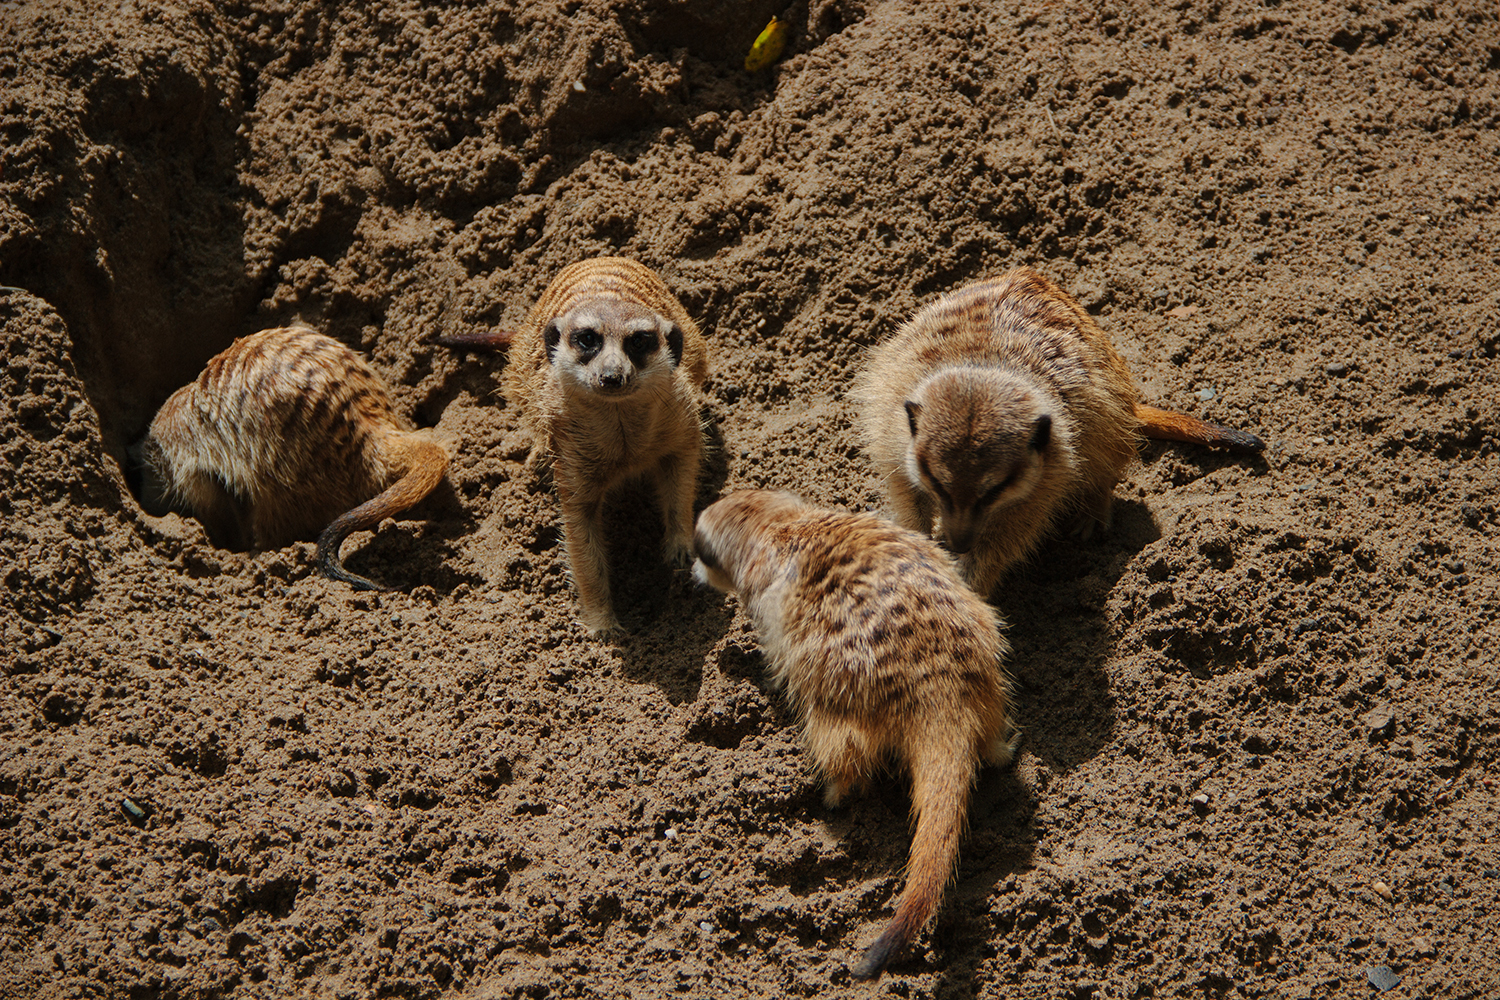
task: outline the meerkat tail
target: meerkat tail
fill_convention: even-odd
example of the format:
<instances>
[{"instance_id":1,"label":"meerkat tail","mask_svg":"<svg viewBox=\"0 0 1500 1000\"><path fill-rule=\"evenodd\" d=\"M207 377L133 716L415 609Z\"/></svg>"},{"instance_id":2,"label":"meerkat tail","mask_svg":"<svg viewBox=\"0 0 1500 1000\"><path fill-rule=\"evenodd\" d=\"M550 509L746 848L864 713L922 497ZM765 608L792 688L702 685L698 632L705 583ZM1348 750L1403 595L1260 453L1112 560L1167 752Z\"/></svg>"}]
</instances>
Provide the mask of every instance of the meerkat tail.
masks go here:
<instances>
[{"instance_id":1,"label":"meerkat tail","mask_svg":"<svg viewBox=\"0 0 1500 1000\"><path fill-rule=\"evenodd\" d=\"M488 331L444 334L437 337L436 342L443 346L472 349L495 350L510 345L517 332L510 329L494 329Z\"/></svg>"},{"instance_id":2,"label":"meerkat tail","mask_svg":"<svg viewBox=\"0 0 1500 1000\"><path fill-rule=\"evenodd\" d=\"M1160 409L1138 403L1134 407L1135 417L1143 422L1142 433L1149 438L1179 441L1207 446L1246 451L1261 451L1264 447L1264 441L1252 433L1212 423L1178 412Z\"/></svg>"},{"instance_id":3,"label":"meerkat tail","mask_svg":"<svg viewBox=\"0 0 1500 1000\"><path fill-rule=\"evenodd\" d=\"M866 980L879 976L895 953L912 941L937 908L952 876L965 826L975 765L970 748L942 740L926 742L917 758L912 761L912 810L916 820L905 885L890 923L850 969L855 979Z\"/></svg>"},{"instance_id":4,"label":"meerkat tail","mask_svg":"<svg viewBox=\"0 0 1500 1000\"><path fill-rule=\"evenodd\" d=\"M393 516L411 507L428 495L442 479L449 461L448 451L436 442L418 437L410 439L407 471L398 481L381 493L337 518L321 534L317 542L316 562L325 576L345 582L360 590L380 590L389 589L345 569L338 554L344 539L353 532L373 527L386 517Z\"/></svg>"}]
</instances>

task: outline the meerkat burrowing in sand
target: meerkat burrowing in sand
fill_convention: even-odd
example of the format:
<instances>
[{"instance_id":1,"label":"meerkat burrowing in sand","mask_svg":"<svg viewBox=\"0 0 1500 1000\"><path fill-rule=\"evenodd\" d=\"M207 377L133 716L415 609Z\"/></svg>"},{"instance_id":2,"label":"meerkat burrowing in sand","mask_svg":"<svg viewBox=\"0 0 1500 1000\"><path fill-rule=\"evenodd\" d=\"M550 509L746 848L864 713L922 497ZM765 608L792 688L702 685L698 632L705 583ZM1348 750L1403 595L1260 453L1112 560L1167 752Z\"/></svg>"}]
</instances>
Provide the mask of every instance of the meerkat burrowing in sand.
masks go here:
<instances>
[{"instance_id":1,"label":"meerkat burrowing in sand","mask_svg":"<svg viewBox=\"0 0 1500 1000\"><path fill-rule=\"evenodd\" d=\"M997 765L1009 762L1015 742L1009 714L1009 684L1001 663L1008 651L996 612L964 585L950 556L929 538L874 516L816 509L787 493L741 490L713 504L699 516L695 534L695 576L718 589L735 592L758 631L774 683L784 688L802 720L808 755L827 781L826 800L835 805L849 788L862 786L893 756L910 770L915 827L906 882L892 920L851 970L860 979L877 976L895 952L913 939L936 909L954 869L972 787L981 758Z\"/></svg>"},{"instance_id":2,"label":"meerkat burrowing in sand","mask_svg":"<svg viewBox=\"0 0 1500 1000\"><path fill-rule=\"evenodd\" d=\"M708 372L706 339L654 271L628 258L604 257L576 262L558 274L532 310L525 327L513 336L503 390L533 438L532 467L550 458L564 522L564 542L585 625L597 632L618 628L611 598L602 508L609 491L626 479L644 476L653 480L660 498L668 559L682 566L690 559L694 498L703 445L701 388Z\"/></svg>"},{"instance_id":3,"label":"meerkat burrowing in sand","mask_svg":"<svg viewBox=\"0 0 1500 1000\"><path fill-rule=\"evenodd\" d=\"M999 277L971 284L919 310L909 322L872 350L855 387L868 448L885 484L894 515L903 526L938 535L957 557L965 579L980 595L989 596L1008 567L1030 554L1048 529L1067 515L1080 516L1082 533L1109 526L1113 488L1135 456L1140 435L1253 451L1264 446L1257 436L1143 404L1132 376L1100 327L1073 298L1032 268L1019 268Z\"/></svg>"},{"instance_id":4,"label":"meerkat burrowing in sand","mask_svg":"<svg viewBox=\"0 0 1500 1000\"><path fill-rule=\"evenodd\" d=\"M141 502L149 514L180 510L196 515L216 543L232 547L266 549L317 536L317 563L324 574L364 590L383 588L342 568L339 547L350 533L370 527L413 506L439 484L449 463L449 450L428 432L416 430L394 410L388 389L365 360L333 338L302 326L267 329L240 339L211 359L197 380L172 394L156 414L144 439L130 449L141 474Z\"/></svg>"}]
</instances>

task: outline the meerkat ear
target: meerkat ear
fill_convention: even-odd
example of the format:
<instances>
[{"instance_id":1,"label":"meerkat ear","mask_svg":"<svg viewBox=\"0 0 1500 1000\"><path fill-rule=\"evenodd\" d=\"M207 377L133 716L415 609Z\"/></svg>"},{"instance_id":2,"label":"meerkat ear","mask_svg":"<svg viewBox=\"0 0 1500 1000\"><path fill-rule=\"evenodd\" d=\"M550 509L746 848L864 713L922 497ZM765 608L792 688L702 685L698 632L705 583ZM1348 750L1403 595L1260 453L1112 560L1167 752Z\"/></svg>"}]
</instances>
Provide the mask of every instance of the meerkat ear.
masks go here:
<instances>
[{"instance_id":1,"label":"meerkat ear","mask_svg":"<svg viewBox=\"0 0 1500 1000\"><path fill-rule=\"evenodd\" d=\"M909 400L904 403L908 419L908 423L911 435L915 437L917 433L917 422L921 412L922 408L921 404Z\"/></svg>"},{"instance_id":2,"label":"meerkat ear","mask_svg":"<svg viewBox=\"0 0 1500 1000\"><path fill-rule=\"evenodd\" d=\"M1052 422L1051 415L1043 414L1037 419L1028 447L1033 450L1039 451L1045 449L1050 442Z\"/></svg>"},{"instance_id":3,"label":"meerkat ear","mask_svg":"<svg viewBox=\"0 0 1500 1000\"><path fill-rule=\"evenodd\" d=\"M544 340L547 357L549 362L553 361L561 338L560 327L555 319L548 323L544 329Z\"/></svg>"},{"instance_id":4,"label":"meerkat ear","mask_svg":"<svg viewBox=\"0 0 1500 1000\"><path fill-rule=\"evenodd\" d=\"M666 340L674 368L680 364L684 345L684 334L678 325L674 323L669 326L666 336Z\"/></svg>"}]
</instances>

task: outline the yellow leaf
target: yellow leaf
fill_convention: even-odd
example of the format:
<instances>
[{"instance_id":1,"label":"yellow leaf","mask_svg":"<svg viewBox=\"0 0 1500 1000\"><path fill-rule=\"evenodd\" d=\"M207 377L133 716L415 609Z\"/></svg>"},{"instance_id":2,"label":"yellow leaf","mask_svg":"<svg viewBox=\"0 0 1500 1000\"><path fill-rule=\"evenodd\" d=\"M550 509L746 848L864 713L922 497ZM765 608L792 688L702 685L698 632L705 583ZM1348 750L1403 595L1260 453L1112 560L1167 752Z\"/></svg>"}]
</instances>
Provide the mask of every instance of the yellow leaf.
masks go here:
<instances>
[{"instance_id":1,"label":"yellow leaf","mask_svg":"<svg viewBox=\"0 0 1500 1000\"><path fill-rule=\"evenodd\" d=\"M755 72L767 67L781 55L785 45L789 29L787 23L774 17L756 39L745 59L744 63L746 71Z\"/></svg>"}]
</instances>

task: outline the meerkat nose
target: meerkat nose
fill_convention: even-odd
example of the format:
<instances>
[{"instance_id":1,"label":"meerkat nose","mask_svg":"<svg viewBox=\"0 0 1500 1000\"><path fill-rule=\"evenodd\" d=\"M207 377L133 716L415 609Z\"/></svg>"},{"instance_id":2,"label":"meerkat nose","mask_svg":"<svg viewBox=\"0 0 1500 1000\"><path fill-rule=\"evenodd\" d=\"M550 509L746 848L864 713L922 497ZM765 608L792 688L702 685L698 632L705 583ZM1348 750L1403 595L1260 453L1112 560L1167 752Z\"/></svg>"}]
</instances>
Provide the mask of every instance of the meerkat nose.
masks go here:
<instances>
[{"instance_id":1,"label":"meerkat nose","mask_svg":"<svg viewBox=\"0 0 1500 1000\"><path fill-rule=\"evenodd\" d=\"M624 384L625 380L624 373L617 371L609 371L602 374L600 380L602 385L608 388L617 388Z\"/></svg>"},{"instance_id":2,"label":"meerkat nose","mask_svg":"<svg viewBox=\"0 0 1500 1000\"><path fill-rule=\"evenodd\" d=\"M954 553L960 555L966 554L973 548L974 534L971 530L955 534L947 534L945 538L946 547Z\"/></svg>"}]
</instances>

